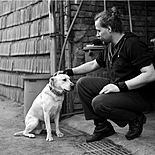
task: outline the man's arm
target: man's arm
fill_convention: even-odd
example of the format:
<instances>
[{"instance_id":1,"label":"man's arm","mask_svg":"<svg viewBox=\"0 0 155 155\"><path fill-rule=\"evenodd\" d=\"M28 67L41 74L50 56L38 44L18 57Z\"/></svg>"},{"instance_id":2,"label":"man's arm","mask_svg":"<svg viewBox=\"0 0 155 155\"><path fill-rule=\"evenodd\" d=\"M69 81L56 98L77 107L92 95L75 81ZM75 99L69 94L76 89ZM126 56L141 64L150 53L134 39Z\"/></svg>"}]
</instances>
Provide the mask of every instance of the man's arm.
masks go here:
<instances>
[{"instance_id":1,"label":"man's arm","mask_svg":"<svg viewBox=\"0 0 155 155\"><path fill-rule=\"evenodd\" d=\"M96 61L97 60L93 60L89 62L87 62L77 67L73 68L72 69L74 75L85 74L96 70L100 68L100 67Z\"/></svg>"},{"instance_id":2,"label":"man's arm","mask_svg":"<svg viewBox=\"0 0 155 155\"><path fill-rule=\"evenodd\" d=\"M134 78L126 81L125 82L129 90L136 89L141 87L155 80L155 70L153 66L153 64L150 64L152 65L141 68L141 74L140 74Z\"/></svg>"},{"instance_id":3,"label":"man's arm","mask_svg":"<svg viewBox=\"0 0 155 155\"><path fill-rule=\"evenodd\" d=\"M150 42L153 42L151 43L155 44L155 38L151 39Z\"/></svg>"},{"instance_id":4,"label":"man's arm","mask_svg":"<svg viewBox=\"0 0 155 155\"><path fill-rule=\"evenodd\" d=\"M130 90L139 88L153 81L155 81L155 70L153 66L153 64L149 65L151 66L148 66L141 68L141 74L140 74L134 78L130 79L131 80L124 81L127 87L125 88ZM104 87L103 88L99 93L100 94L105 93L103 94L107 94L113 92L119 92L121 91L119 87L118 86L118 85L113 84L109 84Z\"/></svg>"}]
</instances>

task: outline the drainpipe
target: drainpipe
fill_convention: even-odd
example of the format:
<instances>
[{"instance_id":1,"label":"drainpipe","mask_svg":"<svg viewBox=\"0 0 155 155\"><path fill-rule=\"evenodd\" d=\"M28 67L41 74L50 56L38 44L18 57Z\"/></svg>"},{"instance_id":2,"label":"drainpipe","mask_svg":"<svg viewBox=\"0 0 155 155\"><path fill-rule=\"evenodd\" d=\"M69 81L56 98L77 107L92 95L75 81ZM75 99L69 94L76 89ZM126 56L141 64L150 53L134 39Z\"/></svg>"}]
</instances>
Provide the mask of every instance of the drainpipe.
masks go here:
<instances>
[{"instance_id":1,"label":"drainpipe","mask_svg":"<svg viewBox=\"0 0 155 155\"><path fill-rule=\"evenodd\" d=\"M131 14L130 1L128 0L128 7L129 17L130 27L130 31L133 32L132 25L132 19Z\"/></svg>"},{"instance_id":2,"label":"drainpipe","mask_svg":"<svg viewBox=\"0 0 155 155\"><path fill-rule=\"evenodd\" d=\"M56 27L55 23L56 24L55 9L55 1L53 0L48 0L48 4L49 20L49 31L51 44L50 45L50 58L51 66L50 64L51 68L51 75L53 75L56 71L56 67L57 61L56 63L57 58L56 60L57 49L56 46L57 48L56 43Z\"/></svg>"},{"instance_id":3,"label":"drainpipe","mask_svg":"<svg viewBox=\"0 0 155 155\"><path fill-rule=\"evenodd\" d=\"M104 0L104 11L106 11L106 0Z\"/></svg>"},{"instance_id":4,"label":"drainpipe","mask_svg":"<svg viewBox=\"0 0 155 155\"><path fill-rule=\"evenodd\" d=\"M64 41L64 14L63 1L60 1L60 22L61 20L60 25L60 30L61 34L60 39L61 49L62 49ZM65 56L63 53L62 60L62 70L66 69L65 68Z\"/></svg>"},{"instance_id":5,"label":"drainpipe","mask_svg":"<svg viewBox=\"0 0 155 155\"><path fill-rule=\"evenodd\" d=\"M69 5L71 5L70 1L67 1L67 7L68 5L67 10L68 19L67 17L68 21L67 19L68 23L67 21L67 25L68 31L70 29L71 21L71 6ZM68 59L69 63L68 61L69 66L67 67L71 68L72 66L72 51L71 53L72 49L72 46L69 40L68 42Z\"/></svg>"}]
</instances>

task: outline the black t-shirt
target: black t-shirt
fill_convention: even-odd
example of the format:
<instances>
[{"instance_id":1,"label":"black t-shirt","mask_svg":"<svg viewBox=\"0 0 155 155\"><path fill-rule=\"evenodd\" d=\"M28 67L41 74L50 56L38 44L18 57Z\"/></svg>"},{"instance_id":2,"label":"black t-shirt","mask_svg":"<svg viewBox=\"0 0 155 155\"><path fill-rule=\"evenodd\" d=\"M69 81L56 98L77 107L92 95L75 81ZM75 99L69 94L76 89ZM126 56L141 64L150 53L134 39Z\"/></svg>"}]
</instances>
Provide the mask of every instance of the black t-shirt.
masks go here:
<instances>
[{"instance_id":1,"label":"black t-shirt","mask_svg":"<svg viewBox=\"0 0 155 155\"><path fill-rule=\"evenodd\" d=\"M128 32L130 33L126 33L117 44L113 48L112 44L109 44L105 49L96 59L97 63L102 67L107 67L107 70L109 74L110 80L111 78L111 83L115 83L125 81L133 78L137 76L141 73L140 70L142 68L151 65L152 62L153 64L153 57L149 51L147 45L143 42L141 41L139 37L138 37L132 33ZM137 89L140 93L140 94L144 95L144 98L148 100L148 92L146 91L150 91L150 88L149 84L141 88Z\"/></svg>"}]
</instances>

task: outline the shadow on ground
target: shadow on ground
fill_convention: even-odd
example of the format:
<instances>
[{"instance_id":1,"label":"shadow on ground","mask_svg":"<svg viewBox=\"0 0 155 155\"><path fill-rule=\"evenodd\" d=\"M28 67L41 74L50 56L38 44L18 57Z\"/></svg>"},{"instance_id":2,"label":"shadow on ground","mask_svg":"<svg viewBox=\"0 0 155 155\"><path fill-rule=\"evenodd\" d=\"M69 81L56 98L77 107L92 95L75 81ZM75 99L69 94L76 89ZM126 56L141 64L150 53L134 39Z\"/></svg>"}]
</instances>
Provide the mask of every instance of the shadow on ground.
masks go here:
<instances>
[{"instance_id":1,"label":"shadow on ground","mask_svg":"<svg viewBox=\"0 0 155 155\"><path fill-rule=\"evenodd\" d=\"M36 138L30 139L31 138L21 137L14 137L14 133L18 131L23 130L24 128L23 106L19 103L8 100L4 97L0 97L0 155L80 155L84 154L84 151L79 148L76 147L77 144L84 142L85 133L79 131L74 129L70 130L67 129L67 126L63 127L61 124L61 130L65 135L65 136L61 138L57 138L53 132L53 135L54 141L50 142L46 142L45 137L46 139L46 134L37 135ZM54 133L54 128L53 131Z\"/></svg>"},{"instance_id":2,"label":"shadow on ground","mask_svg":"<svg viewBox=\"0 0 155 155\"><path fill-rule=\"evenodd\" d=\"M23 130L25 126L24 123L24 113L23 115L24 108L22 104L7 99L1 96L0 97L0 155L55 155L104 155L102 154L111 155L121 154L124 155L131 155L131 152L119 145L117 145L109 139L105 139L101 141L87 144L86 142L85 144L85 138L90 135L88 135L88 133L78 130L69 126L62 122L60 122L60 126L61 132L63 132L65 136L61 138L56 137L55 133L54 124L52 123L53 132L52 130L54 141L50 142L46 142L45 137L46 139L46 133L41 133L43 134L38 135L37 134L35 138L19 137L14 137L15 132Z\"/></svg>"}]
</instances>

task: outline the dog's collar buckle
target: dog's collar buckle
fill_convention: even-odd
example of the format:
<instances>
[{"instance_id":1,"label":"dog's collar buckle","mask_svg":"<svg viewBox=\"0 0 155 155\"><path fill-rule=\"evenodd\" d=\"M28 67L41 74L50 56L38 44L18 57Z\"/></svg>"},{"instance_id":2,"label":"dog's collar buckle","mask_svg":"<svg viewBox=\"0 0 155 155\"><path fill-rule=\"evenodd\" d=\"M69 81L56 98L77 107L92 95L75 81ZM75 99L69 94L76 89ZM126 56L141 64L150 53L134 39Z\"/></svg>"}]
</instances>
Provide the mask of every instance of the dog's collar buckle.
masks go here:
<instances>
[{"instance_id":1,"label":"dog's collar buckle","mask_svg":"<svg viewBox=\"0 0 155 155\"><path fill-rule=\"evenodd\" d=\"M61 93L58 91L49 86L50 91L57 96L62 96L64 94L62 93Z\"/></svg>"}]
</instances>

